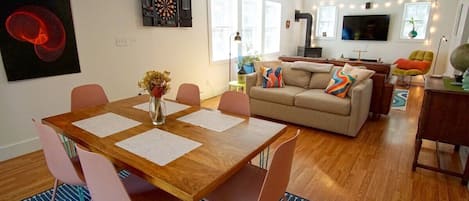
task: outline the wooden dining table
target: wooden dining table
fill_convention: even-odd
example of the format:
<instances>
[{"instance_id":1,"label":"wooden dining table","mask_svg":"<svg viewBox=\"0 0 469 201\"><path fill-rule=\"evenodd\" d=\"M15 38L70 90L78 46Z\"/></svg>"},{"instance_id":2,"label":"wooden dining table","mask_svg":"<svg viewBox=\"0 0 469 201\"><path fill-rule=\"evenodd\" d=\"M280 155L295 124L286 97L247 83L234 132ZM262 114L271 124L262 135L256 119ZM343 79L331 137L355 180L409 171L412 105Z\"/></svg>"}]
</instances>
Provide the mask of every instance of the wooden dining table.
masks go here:
<instances>
[{"instance_id":1,"label":"wooden dining table","mask_svg":"<svg viewBox=\"0 0 469 201\"><path fill-rule=\"evenodd\" d=\"M133 107L149 101L149 95L141 95L82 110L57 115L44 118L42 122L52 127L58 132L79 144L95 152L101 153L111 160L117 166L123 168L145 179L152 184L184 201L198 201L222 184L286 131L286 125L260 119L244 116L229 115L245 119L240 123L224 131L219 132L178 120L181 117L205 109L201 107L193 106L167 116L164 124L160 126L153 125L147 111ZM199 143L202 144L196 148L165 165L161 166L145 158L128 151L116 145L116 143L156 128ZM136 126L105 137L99 137L73 124L75 122L107 113L113 113L140 123Z\"/></svg>"}]
</instances>

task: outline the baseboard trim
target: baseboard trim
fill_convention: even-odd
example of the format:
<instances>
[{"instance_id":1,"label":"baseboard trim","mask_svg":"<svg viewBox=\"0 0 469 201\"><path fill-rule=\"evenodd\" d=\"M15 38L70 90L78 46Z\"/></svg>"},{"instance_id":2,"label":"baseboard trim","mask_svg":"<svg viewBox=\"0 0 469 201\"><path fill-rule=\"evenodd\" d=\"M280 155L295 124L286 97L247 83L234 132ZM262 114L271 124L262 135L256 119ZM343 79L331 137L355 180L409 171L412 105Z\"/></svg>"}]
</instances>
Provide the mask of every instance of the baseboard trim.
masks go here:
<instances>
[{"instance_id":1,"label":"baseboard trim","mask_svg":"<svg viewBox=\"0 0 469 201\"><path fill-rule=\"evenodd\" d=\"M3 146L0 146L0 162L20 156L41 149L41 147L40 142L38 137L35 137L11 144Z\"/></svg>"}]
</instances>

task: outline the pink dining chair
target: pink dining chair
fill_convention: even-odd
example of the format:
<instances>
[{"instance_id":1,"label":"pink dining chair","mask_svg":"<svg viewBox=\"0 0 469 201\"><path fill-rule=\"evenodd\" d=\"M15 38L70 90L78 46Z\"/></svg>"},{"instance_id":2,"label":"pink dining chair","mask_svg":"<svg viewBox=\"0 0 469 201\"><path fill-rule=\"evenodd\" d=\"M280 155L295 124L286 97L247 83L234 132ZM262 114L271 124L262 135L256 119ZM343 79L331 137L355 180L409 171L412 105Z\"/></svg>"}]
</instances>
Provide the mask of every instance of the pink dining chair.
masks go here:
<instances>
[{"instance_id":1,"label":"pink dining chair","mask_svg":"<svg viewBox=\"0 0 469 201\"><path fill-rule=\"evenodd\" d=\"M87 85L82 85L74 88L71 93L71 110L72 112L78 110L88 107L91 107L108 103L109 101L103 89L100 85L96 84L85 84Z\"/></svg>"},{"instance_id":2,"label":"pink dining chair","mask_svg":"<svg viewBox=\"0 0 469 201\"><path fill-rule=\"evenodd\" d=\"M58 182L60 181L64 183L73 185L77 185L80 187L78 189L80 197L80 201L84 201L82 186L86 186L85 181L80 165L79 160L76 158L71 159L68 155L57 134L52 128L48 126L38 122L33 119L33 123L37 131L42 147L45 157L48 168L51 173L55 178L51 201L55 200L57 192Z\"/></svg>"},{"instance_id":3,"label":"pink dining chair","mask_svg":"<svg viewBox=\"0 0 469 201\"><path fill-rule=\"evenodd\" d=\"M103 89L100 85L96 84L87 84L85 85L78 86L72 89L71 96L71 110L72 112L86 108L105 104L109 102L109 101ZM65 148L70 157L75 157L76 153L74 145L75 143L71 140L63 135L61 135L61 139L63 143Z\"/></svg>"},{"instance_id":4,"label":"pink dining chair","mask_svg":"<svg viewBox=\"0 0 469 201\"><path fill-rule=\"evenodd\" d=\"M249 97L245 94L241 92L233 91L227 91L222 94L218 107L218 110L225 112L241 115L248 116L250 116L250 112Z\"/></svg>"},{"instance_id":5,"label":"pink dining chair","mask_svg":"<svg viewBox=\"0 0 469 201\"><path fill-rule=\"evenodd\" d=\"M87 151L83 147L76 145L77 152L82 165L83 172L86 179L88 188L93 201L124 201L137 200L141 201L145 200L152 201L175 201L180 200L175 197L155 187L144 180L132 174L122 180L119 177L116 172L112 163L106 158L103 155Z\"/></svg>"},{"instance_id":6,"label":"pink dining chair","mask_svg":"<svg viewBox=\"0 0 469 201\"><path fill-rule=\"evenodd\" d=\"M184 83L179 86L176 97L176 101L180 103L195 106L200 106L201 102L200 101L200 93L199 88L197 85L188 83Z\"/></svg>"},{"instance_id":7,"label":"pink dining chair","mask_svg":"<svg viewBox=\"0 0 469 201\"><path fill-rule=\"evenodd\" d=\"M295 136L292 137L278 146L278 147L274 152L270 167L268 170L249 164L245 165L242 169L215 190L206 197L210 201L216 201L220 200L227 201L277 201L285 198L284 194L289 181L293 159L294 151L297 138L299 136L300 130L298 130Z\"/></svg>"}]
</instances>

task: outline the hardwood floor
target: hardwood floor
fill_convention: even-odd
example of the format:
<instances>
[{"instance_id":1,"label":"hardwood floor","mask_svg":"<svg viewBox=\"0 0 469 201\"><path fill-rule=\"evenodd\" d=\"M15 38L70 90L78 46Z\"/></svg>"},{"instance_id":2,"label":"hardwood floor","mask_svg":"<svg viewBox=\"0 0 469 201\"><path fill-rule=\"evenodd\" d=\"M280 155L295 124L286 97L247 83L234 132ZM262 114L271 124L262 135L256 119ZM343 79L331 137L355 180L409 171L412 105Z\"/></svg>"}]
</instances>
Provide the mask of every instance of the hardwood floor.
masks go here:
<instances>
[{"instance_id":1,"label":"hardwood floor","mask_svg":"<svg viewBox=\"0 0 469 201\"><path fill-rule=\"evenodd\" d=\"M469 200L469 193L466 186L462 186L458 178L418 168L414 173L411 169L414 150L414 142L423 93L423 87L411 87L406 112L392 110L389 115L375 121L368 120L356 138L351 138L314 129L289 124L287 133L278 140L271 146L271 150L279 143L295 133L299 127L302 131L297 143L291 178L287 191L309 199L313 201L375 200L379 201L396 200L448 201ZM48 171L41 150L30 154L6 161L0 163L0 200L19 200L45 190L52 187L53 179ZM453 152L453 147L449 145L442 145L440 156L444 167L456 170L461 170L458 154ZM431 165L436 165L435 146L433 142L425 141L420 156L420 162ZM203 106L216 108L219 98L213 98L203 102Z\"/></svg>"}]
</instances>

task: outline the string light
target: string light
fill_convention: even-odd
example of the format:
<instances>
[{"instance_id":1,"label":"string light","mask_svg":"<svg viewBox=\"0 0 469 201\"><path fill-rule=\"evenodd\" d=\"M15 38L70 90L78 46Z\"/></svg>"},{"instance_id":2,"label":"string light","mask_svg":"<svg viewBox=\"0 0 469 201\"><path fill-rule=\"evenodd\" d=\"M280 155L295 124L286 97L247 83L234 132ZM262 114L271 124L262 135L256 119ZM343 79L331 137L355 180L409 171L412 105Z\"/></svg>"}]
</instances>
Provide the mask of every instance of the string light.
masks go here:
<instances>
[{"instance_id":1,"label":"string light","mask_svg":"<svg viewBox=\"0 0 469 201\"><path fill-rule=\"evenodd\" d=\"M433 15L432 18L433 21L438 21L439 19L439 13L438 15L437 13Z\"/></svg>"},{"instance_id":2,"label":"string light","mask_svg":"<svg viewBox=\"0 0 469 201\"><path fill-rule=\"evenodd\" d=\"M427 47L428 46L430 45L430 42L427 38L424 43Z\"/></svg>"},{"instance_id":3,"label":"string light","mask_svg":"<svg viewBox=\"0 0 469 201\"><path fill-rule=\"evenodd\" d=\"M320 1L318 6L317 4L313 6L313 10L315 10L320 6L330 5L329 6L337 5L336 1L337 0L328 0L330 1L324 0L326 1ZM348 4L348 6L344 3L340 3L339 5L338 3L338 7L343 8L347 6L348 8L353 9L357 8L357 5L353 3ZM439 0L427 0L421 2L431 2L432 8L433 9L437 8L439 4L438 1ZM407 1L408 2L416 2L421 0L395 0L395 5L400 5ZM386 2L382 4L382 6L387 8L393 6L393 1L386 1ZM378 3L373 3L373 9L379 8L381 5ZM365 4L359 4L358 7L364 9L365 9Z\"/></svg>"}]
</instances>

